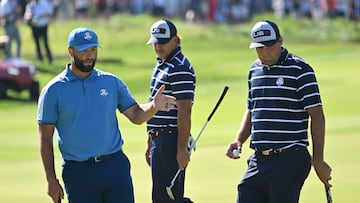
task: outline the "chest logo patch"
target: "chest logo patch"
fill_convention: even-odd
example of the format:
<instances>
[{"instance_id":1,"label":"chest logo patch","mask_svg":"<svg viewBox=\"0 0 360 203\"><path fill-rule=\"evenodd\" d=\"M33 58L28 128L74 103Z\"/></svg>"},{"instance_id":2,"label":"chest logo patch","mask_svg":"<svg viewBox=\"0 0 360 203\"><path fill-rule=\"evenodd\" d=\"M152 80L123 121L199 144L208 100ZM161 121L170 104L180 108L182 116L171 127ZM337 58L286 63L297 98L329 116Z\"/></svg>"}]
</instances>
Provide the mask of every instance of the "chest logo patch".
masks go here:
<instances>
[{"instance_id":1,"label":"chest logo patch","mask_svg":"<svg viewBox=\"0 0 360 203\"><path fill-rule=\"evenodd\" d=\"M282 86L284 83L284 79L283 78L279 78L276 80L276 84L279 86Z\"/></svg>"},{"instance_id":2,"label":"chest logo patch","mask_svg":"<svg viewBox=\"0 0 360 203\"><path fill-rule=\"evenodd\" d=\"M105 89L101 89L100 91L100 95L104 97L106 97L108 95L108 91Z\"/></svg>"}]
</instances>

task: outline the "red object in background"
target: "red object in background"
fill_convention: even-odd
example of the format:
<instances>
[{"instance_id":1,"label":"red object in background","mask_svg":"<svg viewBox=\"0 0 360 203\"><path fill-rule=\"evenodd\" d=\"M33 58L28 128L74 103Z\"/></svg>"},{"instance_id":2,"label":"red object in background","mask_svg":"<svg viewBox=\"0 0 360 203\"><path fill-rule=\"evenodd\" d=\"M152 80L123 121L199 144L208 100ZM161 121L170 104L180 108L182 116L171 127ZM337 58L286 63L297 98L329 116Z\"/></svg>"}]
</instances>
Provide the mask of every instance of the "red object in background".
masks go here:
<instances>
[{"instance_id":1,"label":"red object in background","mask_svg":"<svg viewBox=\"0 0 360 203\"><path fill-rule=\"evenodd\" d=\"M0 63L0 98L5 98L7 95L7 90L10 89L15 91L20 92L24 90L29 90L30 95L30 99L36 100L39 95L39 83L34 80L36 73L36 69L34 65L30 63L19 58L9 58L11 59L1 60Z\"/></svg>"},{"instance_id":2,"label":"red object in background","mask_svg":"<svg viewBox=\"0 0 360 203\"><path fill-rule=\"evenodd\" d=\"M216 10L217 0L208 0L209 15L208 18L209 16L209 21L214 23L216 22L216 18L215 16Z\"/></svg>"}]
</instances>

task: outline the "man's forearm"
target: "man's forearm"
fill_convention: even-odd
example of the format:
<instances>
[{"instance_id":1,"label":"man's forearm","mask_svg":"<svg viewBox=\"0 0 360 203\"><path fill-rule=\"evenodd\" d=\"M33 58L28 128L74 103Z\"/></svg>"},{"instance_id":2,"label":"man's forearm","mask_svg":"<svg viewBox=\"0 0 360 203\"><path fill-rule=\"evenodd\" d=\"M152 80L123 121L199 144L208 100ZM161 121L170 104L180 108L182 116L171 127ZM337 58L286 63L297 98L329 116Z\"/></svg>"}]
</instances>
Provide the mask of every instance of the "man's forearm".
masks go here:
<instances>
[{"instance_id":1,"label":"man's forearm","mask_svg":"<svg viewBox=\"0 0 360 203\"><path fill-rule=\"evenodd\" d=\"M140 124L152 118L153 116L157 111L157 109L155 107L154 101L152 101L150 102L145 104L141 104L140 103L139 108L136 114L137 114L135 121L137 121L134 123Z\"/></svg>"},{"instance_id":2,"label":"man's forearm","mask_svg":"<svg viewBox=\"0 0 360 203\"><path fill-rule=\"evenodd\" d=\"M190 100L185 100L183 101L179 101L178 104L178 113L177 117L178 133L178 149L187 149L188 141L189 136L191 132L191 117L192 105L192 101Z\"/></svg>"},{"instance_id":3,"label":"man's forearm","mask_svg":"<svg viewBox=\"0 0 360 203\"><path fill-rule=\"evenodd\" d=\"M313 157L314 161L318 160L322 161L324 158L323 153L324 155L324 151L325 133L325 125L323 121L319 120L320 121L314 120L312 120L311 123L311 130L313 146Z\"/></svg>"},{"instance_id":4,"label":"man's forearm","mask_svg":"<svg viewBox=\"0 0 360 203\"><path fill-rule=\"evenodd\" d=\"M191 124L191 120L189 117L188 119L182 118L178 118L178 148L181 148L186 149L188 144L189 135L190 135Z\"/></svg>"},{"instance_id":5,"label":"man's forearm","mask_svg":"<svg viewBox=\"0 0 360 203\"><path fill-rule=\"evenodd\" d=\"M319 106L308 109L311 119L310 127L313 145L313 160L315 161L320 160L318 161L323 161L324 157L323 155L324 153L325 131L325 117L321 106Z\"/></svg>"},{"instance_id":6,"label":"man's forearm","mask_svg":"<svg viewBox=\"0 0 360 203\"><path fill-rule=\"evenodd\" d=\"M54 153L52 143L50 145L49 141L40 140L40 151L43 165L45 172L46 178L48 182L57 181L54 164Z\"/></svg>"},{"instance_id":7,"label":"man's forearm","mask_svg":"<svg viewBox=\"0 0 360 203\"><path fill-rule=\"evenodd\" d=\"M236 137L236 141L242 144L246 141L251 134L251 113L248 111L246 111L243 116L243 118L238 132Z\"/></svg>"}]
</instances>

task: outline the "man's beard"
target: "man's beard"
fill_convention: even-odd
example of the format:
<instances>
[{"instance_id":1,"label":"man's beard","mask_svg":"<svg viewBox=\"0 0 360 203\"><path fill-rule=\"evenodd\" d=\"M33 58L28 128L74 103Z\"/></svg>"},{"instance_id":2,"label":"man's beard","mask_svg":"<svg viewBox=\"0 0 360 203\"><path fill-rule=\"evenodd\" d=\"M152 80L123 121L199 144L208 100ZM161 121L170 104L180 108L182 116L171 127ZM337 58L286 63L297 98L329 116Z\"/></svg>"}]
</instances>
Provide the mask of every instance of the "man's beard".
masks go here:
<instances>
[{"instance_id":1,"label":"man's beard","mask_svg":"<svg viewBox=\"0 0 360 203\"><path fill-rule=\"evenodd\" d=\"M96 59L94 61L91 65L87 65L87 66L83 64L83 60L82 62L79 58L78 59L75 55L74 58L75 67L81 71L82 72L83 72L87 73L92 71L95 65Z\"/></svg>"}]
</instances>

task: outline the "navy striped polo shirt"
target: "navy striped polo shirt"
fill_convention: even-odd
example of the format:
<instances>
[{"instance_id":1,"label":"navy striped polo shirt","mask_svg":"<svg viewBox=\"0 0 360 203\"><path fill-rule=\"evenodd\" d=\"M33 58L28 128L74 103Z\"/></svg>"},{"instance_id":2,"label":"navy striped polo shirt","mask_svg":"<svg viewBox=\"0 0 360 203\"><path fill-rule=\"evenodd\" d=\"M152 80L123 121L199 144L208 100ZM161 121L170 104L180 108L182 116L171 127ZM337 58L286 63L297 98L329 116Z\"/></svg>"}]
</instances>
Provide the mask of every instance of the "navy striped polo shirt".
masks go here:
<instances>
[{"instance_id":1,"label":"navy striped polo shirt","mask_svg":"<svg viewBox=\"0 0 360 203\"><path fill-rule=\"evenodd\" d=\"M154 96L160 87L165 83L166 87L163 93L167 95L173 96L178 100L188 100L186 99L194 100L194 92L196 84L196 79L194 70L192 66L188 60L183 54L180 47L177 47L169 56L164 62L159 57L156 65L155 65L151 80L150 89L150 96L149 101L153 100ZM153 129L156 130L170 127L173 128L177 128L177 110L176 106L168 112L164 111L158 111L147 123L147 129L149 130Z\"/></svg>"},{"instance_id":2,"label":"navy striped polo shirt","mask_svg":"<svg viewBox=\"0 0 360 203\"><path fill-rule=\"evenodd\" d=\"M287 146L308 146L308 128L309 116L306 109L317 106L322 105L317 81L312 67L302 59L290 53L283 47L282 53L277 63L271 66L265 66L258 58L251 66L248 79L249 88L247 106L252 115L251 119L252 125L251 134L252 132L250 147L258 151L270 149L275 149Z\"/></svg>"}]
</instances>

